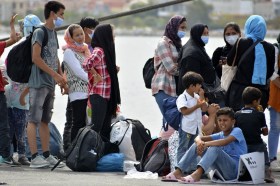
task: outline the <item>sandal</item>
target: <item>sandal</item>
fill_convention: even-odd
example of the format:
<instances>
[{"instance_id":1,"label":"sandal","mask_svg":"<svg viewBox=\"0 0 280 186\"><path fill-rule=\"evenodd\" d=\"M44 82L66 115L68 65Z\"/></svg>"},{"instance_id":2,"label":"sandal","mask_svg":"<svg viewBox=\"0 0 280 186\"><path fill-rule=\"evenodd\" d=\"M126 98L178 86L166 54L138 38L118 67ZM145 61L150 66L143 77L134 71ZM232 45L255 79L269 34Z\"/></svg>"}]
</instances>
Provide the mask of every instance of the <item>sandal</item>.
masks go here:
<instances>
[{"instance_id":1,"label":"sandal","mask_svg":"<svg viewBox=\"0 0 280 186\"><path fill-rule=\"evenodd\" d=\"M178 180L173 173L172 171L171 173L170 173L167 175L162 177L161 181L166 182L178 182Z\"/></svg>"},{"instance_id":2,"label":"sandal","mask_svg":"<svg viewBox=\"0 0 280 186\"><path fill-rule=\"evenodd\" d=\"M183 177L177 181L181 182L179 183L189 184L193 183L197 183L200 181L195 181L191 175L187 175L189 176Z\"/></svg>"}]
</instances>

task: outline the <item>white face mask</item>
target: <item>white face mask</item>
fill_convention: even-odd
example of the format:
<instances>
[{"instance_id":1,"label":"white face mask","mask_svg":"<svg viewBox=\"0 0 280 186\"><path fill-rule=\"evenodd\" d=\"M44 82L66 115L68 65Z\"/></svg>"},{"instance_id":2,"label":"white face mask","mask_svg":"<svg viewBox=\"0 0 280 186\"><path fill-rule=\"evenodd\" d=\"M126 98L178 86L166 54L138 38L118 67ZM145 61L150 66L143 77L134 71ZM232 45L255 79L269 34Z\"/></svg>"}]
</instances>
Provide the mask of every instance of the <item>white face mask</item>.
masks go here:
<instances>
[{"instance_id":1,"label":"white face mask","mask_svg":"<svg viewBox=\"0 0 280 186\"><path fill-rule=\"evenodd\" d=\"M239 35L231 35L229 36L225 36L225 40L231 45L233 46L239 37Z\"/></svg>"}]
</instances>

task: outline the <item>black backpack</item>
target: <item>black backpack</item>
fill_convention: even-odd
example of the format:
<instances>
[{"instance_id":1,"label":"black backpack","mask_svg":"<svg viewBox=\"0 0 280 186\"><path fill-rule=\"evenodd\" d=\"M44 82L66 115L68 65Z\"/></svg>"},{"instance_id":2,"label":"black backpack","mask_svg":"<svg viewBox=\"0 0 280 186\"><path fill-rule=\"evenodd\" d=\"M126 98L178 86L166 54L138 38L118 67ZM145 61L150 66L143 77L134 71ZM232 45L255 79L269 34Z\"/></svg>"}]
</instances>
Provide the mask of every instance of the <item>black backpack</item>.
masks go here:
<instances>
[{"instance_id":1,"label":"black backpack","mask_svg":"<svg viewBox=\"0 0 280 186\"><path fill-rule=\"evenodd\" d=\"M154 58L152 57L153 58L149 58L146 62L143 68L143 77L145 85L145 86L147 89L151 89L151 85L152 79L155 73L154 66Z\"/></svg>"},{"instance_id":2,"label":"black backpack","mask_svg":"<svg viewBox=\"0 0 280 186\"><path fill-rule=\"evenodd\" d=\"M66 157L66 164L70 169L74 171L87 172L91 172L96 170L97 161L104 155L105 144L102 139L100 135L98 134L93 130L87 127L85 127L80 129L76 137L66 152L65 159Z\"/></svg>"},{"instance_id":3,"label":"black backpack","mask_svg":"<svg viewBox=\"0 0 280 186\"><path fill-rule=\"evenodd\" d=\"M7 59L7 73L10 79L13 81L21 83L27 83L29 80L33 63L32 60L32 40L33 32L31 32L29 36L27 36L25 40L21 42L12 48L8 54ZM41 28L44 32L44 38L42 44L42 50L47 44L48 40L48 36L47 29L43 26L41 26L37 28Z\"/></svg>"},{"instance_id":4,"label":"black backpack","mask_svg":"<svg viewBox=\"0 0 280 186\"><path fill-rule=\"evenodd\" d=\"M146 144L143 153L141 160L139 164L135 165L136 169L141 172L150 171L154 173L158 173L159 176L167 175L170 171L170 162L168 154L168 141L160 138L156 138L151 140Z\"/></svg>"}]
</instances>

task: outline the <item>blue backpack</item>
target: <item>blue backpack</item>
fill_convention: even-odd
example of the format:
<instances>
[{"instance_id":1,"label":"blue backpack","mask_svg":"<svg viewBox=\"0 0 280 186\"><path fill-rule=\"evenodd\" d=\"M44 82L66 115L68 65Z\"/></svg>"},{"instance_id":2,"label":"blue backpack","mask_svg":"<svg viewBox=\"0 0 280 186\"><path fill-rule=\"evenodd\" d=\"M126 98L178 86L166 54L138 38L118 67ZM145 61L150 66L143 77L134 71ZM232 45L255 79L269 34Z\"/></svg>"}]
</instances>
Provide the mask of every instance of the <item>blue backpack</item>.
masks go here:
<instances>
[{"instance_id":1,"label":"blue backpack","mask_svg":"<svg viewBox=\"0 0 280 186\"><path fill-rule=\"evenodd\" d=\"M178 97L170 97L163 100L163 115L168 125L166 125L163 126L164 130L166 131L168 130L168 126L169 125L173 128L176 130L178 130L180 127L181 121L183 116L181 112L180 113L177 107L176 102ZM187 99L185 95L186 101Z\"/></svg>"}]
</instances>

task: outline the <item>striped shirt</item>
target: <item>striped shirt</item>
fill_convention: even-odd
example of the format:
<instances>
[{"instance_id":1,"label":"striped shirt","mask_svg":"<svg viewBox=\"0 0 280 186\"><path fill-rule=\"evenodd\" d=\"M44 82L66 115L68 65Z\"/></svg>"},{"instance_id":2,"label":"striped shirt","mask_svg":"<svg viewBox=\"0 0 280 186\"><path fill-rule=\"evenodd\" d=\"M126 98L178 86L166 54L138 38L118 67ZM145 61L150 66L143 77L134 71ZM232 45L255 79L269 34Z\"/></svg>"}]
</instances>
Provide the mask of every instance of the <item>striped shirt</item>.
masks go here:
<instances>
[{"instance_id":1,"label":"striped shirt","mask_svg":"<svg viewBox=\"0 0 280 186\"><path fill-rule=\"evenodd\" d=\"M155 51L154 59L154 63L155 73L153 77L151 86L152 88L152 95L156 94L161 90L162 90L167 94L171 96L176 96L176 84L174 76L178 76L179 73L178 70L177 60L179 55L177 50L175 46L171 40L165 36L163 36L162 40L160 40Z\"/></svg>"},{"instance_id":2,"label":"striped shirt","mask_svg":"<svg viewBox=\"0 0 280 186\"><path fill-rule=\"evenodd\" d=\"M88 85L89 95L96 94L97 94L104 98L109 100L110 99L111 85L111 79L107 69L105 58L105 55L103 49L98 47L95 47L90 57L84 61L86 62L83 63L83 67L88 73L89 83ZM92 73L90 71L93 67L102 78L102 81L99 81L95 86L94 83L94 77Z\"/></svg>"}]
</instances>

